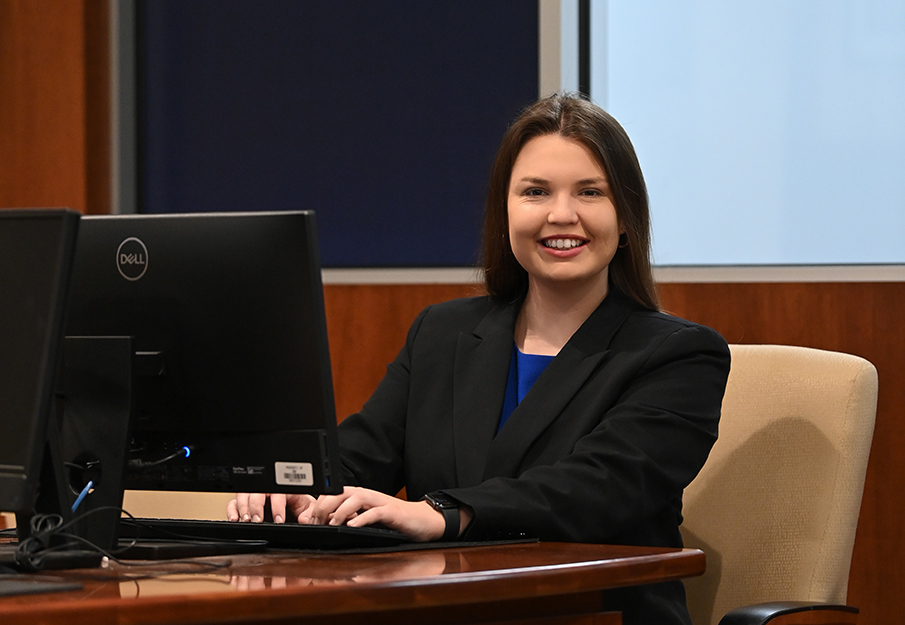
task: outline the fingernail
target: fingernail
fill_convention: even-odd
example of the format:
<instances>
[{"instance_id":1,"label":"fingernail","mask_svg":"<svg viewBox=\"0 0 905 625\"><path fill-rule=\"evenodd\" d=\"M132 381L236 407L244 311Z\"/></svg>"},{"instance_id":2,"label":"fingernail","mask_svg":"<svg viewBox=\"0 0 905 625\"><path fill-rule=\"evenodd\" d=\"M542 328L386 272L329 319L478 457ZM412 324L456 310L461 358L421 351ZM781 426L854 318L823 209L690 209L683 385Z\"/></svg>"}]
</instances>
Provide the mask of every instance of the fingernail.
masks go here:
<instances>
[{"instance_id":1,"label":"fingernail","mask_svg":"<svg viewBox=\"0 0 905 625\"><path fill-rule=\"evenodd\" d=\"M247 522L250 521L250 517L251 518L247 513L243 515L242 520L243 522Z\"/></svg>"},{"instance_id":2,"label":"fingernail","mask_svg":"<svg viewBox=\"0 0 905 625\"><path fill-rule=\"evenodd\" d=\"M279 524L282 523L283 523L283 517L279 515L276 515L274 518L274 522Z\"/></svg>"},{"instance_id":3,"label":"fingernail","mask_svg":"<svg viewBox=\"0 0 905 625\"><path fill-rule=\"evenodd\" d=\"M261 521L261 517L257 514L252 517L252 522L257 523Z\"/></svg>"}]
</instances>

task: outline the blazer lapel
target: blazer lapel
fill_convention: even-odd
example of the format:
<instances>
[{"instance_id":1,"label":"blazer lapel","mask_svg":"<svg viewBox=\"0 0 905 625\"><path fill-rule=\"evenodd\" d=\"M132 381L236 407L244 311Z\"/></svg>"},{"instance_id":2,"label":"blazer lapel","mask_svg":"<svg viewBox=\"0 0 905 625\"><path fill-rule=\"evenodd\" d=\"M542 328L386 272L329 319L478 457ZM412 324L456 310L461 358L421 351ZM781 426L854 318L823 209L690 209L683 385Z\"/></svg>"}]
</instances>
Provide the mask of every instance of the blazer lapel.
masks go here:
<instances>
[{"instance_id":1,"label":"blazer lapel","mask_svg":"<svg viewBox=\"0 0 905 625\"><path fill-rule=\"evenodd\" d=\"M513 341L514 324L519 305L494 308L481 322L472 333L461 333L458 340L454 372L454 395L453 418L457 481L460 488L481 483L489 448L495 436L501 411Z\"/></svg>"},{"instance_id":2,"label":"blazer lapel","mask_svg":"<svg viewBox=\"0 0 905 625\"><path fill-rule=\"evenodd\" d=\"M613 290L603 302L573 336L538 379L489 446L483 480L498 476L515 477L521 472L523 459L533 443L562 413L569 403L600 367L605 366L610 353L608 348L613 337L631 312L632 306L625 297Z\"/></svg>"}]
</instances>

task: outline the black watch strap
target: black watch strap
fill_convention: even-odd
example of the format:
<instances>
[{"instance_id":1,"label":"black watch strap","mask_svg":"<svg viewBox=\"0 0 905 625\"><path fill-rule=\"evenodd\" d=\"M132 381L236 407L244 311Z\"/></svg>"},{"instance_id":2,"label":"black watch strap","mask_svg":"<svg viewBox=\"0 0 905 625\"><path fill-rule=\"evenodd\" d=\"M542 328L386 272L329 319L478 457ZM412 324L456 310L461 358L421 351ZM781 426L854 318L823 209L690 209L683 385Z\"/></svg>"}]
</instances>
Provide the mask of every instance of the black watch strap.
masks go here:
<instances>
[{"instance_id":1,"label":"black watch strap","mask_svg":"<svg viewBox=\"0 0 905 625\"><path fill-rule=\"evenodd\" d=\"M450 541L454 540L458 537L460 526L459 503L441 492L427 493L424 498L434 509L442 513L446 525L444 533L440 540L445 541Z\"/></svg>"}]
</instances>

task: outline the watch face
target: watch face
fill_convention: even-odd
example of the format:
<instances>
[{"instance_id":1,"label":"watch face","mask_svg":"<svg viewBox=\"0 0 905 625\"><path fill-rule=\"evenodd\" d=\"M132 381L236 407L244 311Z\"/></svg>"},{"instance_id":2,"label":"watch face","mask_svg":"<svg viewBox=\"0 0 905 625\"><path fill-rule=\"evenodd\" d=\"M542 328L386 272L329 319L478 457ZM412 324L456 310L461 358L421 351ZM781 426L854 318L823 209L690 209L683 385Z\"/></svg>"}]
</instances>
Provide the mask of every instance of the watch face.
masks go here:
<instances>
[{"instance_id":1,"label":"watch face","mask_svg":"<svg viewBox=\"0 0 905 625\"><path fill-rule=\"evenodd\" d=\"M425 497L432 506L439 509L456 508L458 507L458 502L450 498L443 493L428 493Z\"/></svg>"}]
</instances>

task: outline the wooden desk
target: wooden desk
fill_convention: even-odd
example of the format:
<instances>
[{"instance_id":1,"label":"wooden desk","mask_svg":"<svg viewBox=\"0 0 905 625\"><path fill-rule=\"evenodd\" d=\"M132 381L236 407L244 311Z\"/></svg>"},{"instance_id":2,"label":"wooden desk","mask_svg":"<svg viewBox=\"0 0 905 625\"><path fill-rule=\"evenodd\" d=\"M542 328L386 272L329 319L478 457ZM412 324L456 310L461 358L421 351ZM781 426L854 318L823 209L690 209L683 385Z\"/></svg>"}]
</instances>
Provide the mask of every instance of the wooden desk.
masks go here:
<instances>
[{"instance_id":1,"label":"wooden desk","mask_svg":"<svg viewBox=\"0 0 905 625\"><path fill-rule=\"evenodd\" d=\"M526 544L423 550L361 555L334 555L283 553L255 554L197 560L208 564L231 562L227 568L212 570L171 563L136 568L113 565L97 570L70 571L63 574L84 584L82 591L0 598L0 623L7 625L48 623L54 625L142 624L279 623L343 625L483 623L512 620L523 623L620 624L619 614L607 613L600 591L609 588L683 578L703 574L705 559L701 551L555 543ZM152 578L148 576L176 571L193 573ZM136 578L124 581L123 574Z\"/></svg>"}]
</instances>

